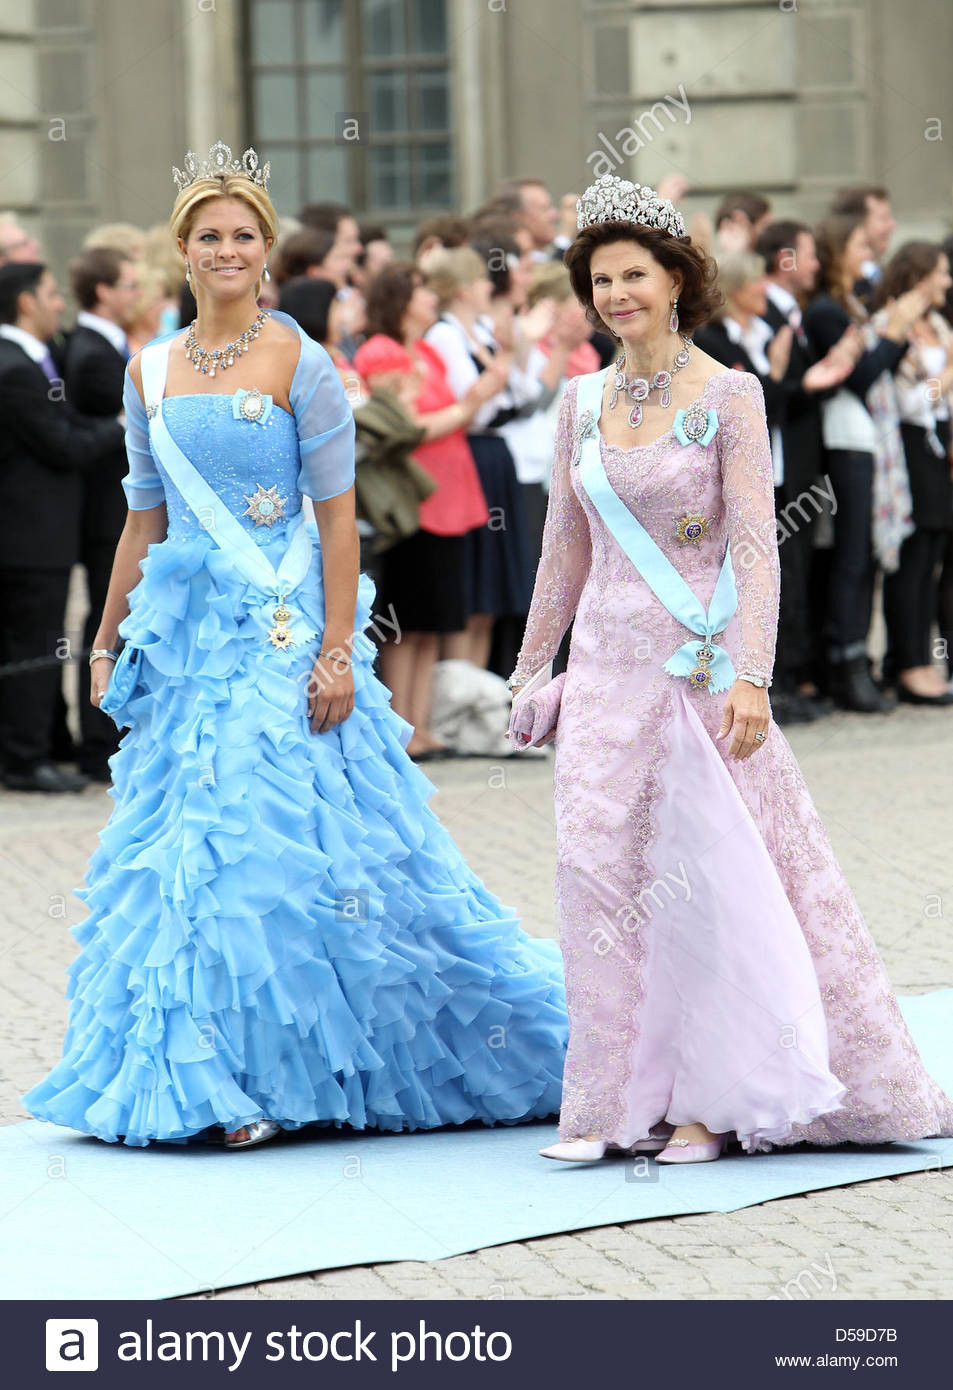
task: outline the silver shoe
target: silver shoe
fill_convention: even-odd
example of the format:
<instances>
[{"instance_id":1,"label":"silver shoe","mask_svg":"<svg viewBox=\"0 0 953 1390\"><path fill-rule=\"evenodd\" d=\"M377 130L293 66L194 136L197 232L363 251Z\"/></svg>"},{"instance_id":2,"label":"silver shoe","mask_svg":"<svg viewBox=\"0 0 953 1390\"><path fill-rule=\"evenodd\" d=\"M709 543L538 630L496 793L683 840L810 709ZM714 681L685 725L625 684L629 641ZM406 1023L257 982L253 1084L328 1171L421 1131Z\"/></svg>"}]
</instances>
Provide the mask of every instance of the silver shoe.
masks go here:
<instances>
[{"instance_id":1,"label":"silver shoe","mask_svg":"<svg viewBox=\"0 0 953 1390\"><path fill-rule=\"evenodd\" d=\"M248 1131L248 1138L244 1140L230 1140L226 1135L223 1146L227 1149L242 1149L262 1143L272 1138L281 1131L282 1127L277 1121L263 1119L244 1126L238 1126Z\"/></svg>"}]
</instances>

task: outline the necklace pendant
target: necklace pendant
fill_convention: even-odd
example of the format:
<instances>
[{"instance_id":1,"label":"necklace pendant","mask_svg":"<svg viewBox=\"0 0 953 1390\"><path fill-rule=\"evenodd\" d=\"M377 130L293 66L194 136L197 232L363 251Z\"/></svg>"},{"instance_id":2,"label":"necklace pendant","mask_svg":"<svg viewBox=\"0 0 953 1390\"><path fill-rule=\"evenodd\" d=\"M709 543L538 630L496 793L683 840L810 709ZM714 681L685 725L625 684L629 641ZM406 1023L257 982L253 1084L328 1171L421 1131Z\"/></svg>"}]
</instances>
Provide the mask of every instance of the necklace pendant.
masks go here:
<instances>
[{"instance_id":1,"label":"necklace pendant","mask_svg":"<svg viewBox=\"0 0 953 1390\"><path fill-rule=\"evenodd\" d=\"M662 408L668 408L671 404L671 390L668 385L661 390L659 401Z\"/></svg>"},{"instance_id":2,"label":"necklace pendant","mask_svg":"<svg viewBox=\"0 0 953 1390\"><path fill-rule=\"evenodd\" d=\"M641 424L643 416L642 405L637 401L632 407L628 416L628 423L632 428L636 428Z\"/></svg>"}]
</instances>

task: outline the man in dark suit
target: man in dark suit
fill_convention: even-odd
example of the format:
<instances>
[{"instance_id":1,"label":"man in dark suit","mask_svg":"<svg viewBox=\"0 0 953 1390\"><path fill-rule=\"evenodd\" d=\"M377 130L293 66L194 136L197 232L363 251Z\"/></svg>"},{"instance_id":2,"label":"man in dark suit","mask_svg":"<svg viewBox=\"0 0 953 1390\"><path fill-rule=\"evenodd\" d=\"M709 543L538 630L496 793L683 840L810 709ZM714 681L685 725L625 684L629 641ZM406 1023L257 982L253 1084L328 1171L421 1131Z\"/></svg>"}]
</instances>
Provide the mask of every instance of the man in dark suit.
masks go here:
<instances>
[{"instance_id":1,"label":"man in dark suit","mask_svg":"<svg viewBox=\"0 0 953 1390\"><path fill-rule=\"evenodd\" d=\"M780 540L781 592L776 668L779 691L810 717L832 706L817 699L817 688L811 678L819 657L817 628L810 599L815 556L814 540L826 473L822 438L820 403L849 372L849 360L845 355L841 368L825 359L825 368L819 369L801 324L800 304L813 290L819 266L813 234L805 224L786 219L769 224L759 236L756 249L765 262L767 304L762 316L775 335L782 331L790 337L790 353L781 383L785 406L779 423L782 480L775 490L776 512L783 528Z\"/></svg>"},{"instance_id":2,"label":"man in dark suit","mask_svg":"<svg viewBox=\"0 0 953 1390\"><path fill-rule=\"evenodd\" d=\"M129 354L125 331L140 295L134 264L111 249L97 248L83 251L69 266L71 289L79 308L76 327L68 341L64 363L65 386L71 407L91 420L115 419L121 414L125 367ZM102 453L81 476L83 494L80 524L80 560L86 571L89 606L84 632L84 648L91 648L104 606L115 550L126 520L127 508L121 480L129 470L124 445L121 441ZM90 675L88 662L80 662L79 706L82 737L78 757L79 770L102 782L110 780L108 759L118 748L119 734L113 721L90 703Z\"/></svg>"},{"instance_id":3,"label":"man in dark suit","mask_svg":"<svg viewBox=\"0 0 953 1390\"><path fill-rule=\"evenodd\" d=\"M64 659L68 656L63 629L70 570L78 558L83 471L123 442L123 429L117 420L86 421L69 407L46 342L57 330L64 303L52 273L41 262L0 265L0 443L0 485L5 505L6 527L0 561L0 754L3 784L16 790L79 791L89 778L60 772L51 759L51 732Z\"/></svg>"}]
</instances>

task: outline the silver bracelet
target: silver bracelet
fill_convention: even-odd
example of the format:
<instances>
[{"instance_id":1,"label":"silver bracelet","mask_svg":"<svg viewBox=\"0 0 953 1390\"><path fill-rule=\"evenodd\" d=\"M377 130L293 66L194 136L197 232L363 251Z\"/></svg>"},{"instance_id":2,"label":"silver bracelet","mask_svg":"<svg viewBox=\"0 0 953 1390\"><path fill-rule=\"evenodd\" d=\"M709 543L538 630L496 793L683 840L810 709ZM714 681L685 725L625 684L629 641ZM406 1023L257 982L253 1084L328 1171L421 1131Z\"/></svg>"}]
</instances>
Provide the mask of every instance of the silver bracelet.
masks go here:
<instances>
[{"instance_id":1,"label":"silver bracelet","mask_svg":"<svg viewBox=\"0 0 953 1390\"><path fill-rule=\"evenodd\" d=\"M119 653L111 649L94 649L89 652L89 663L90 668L96 659L107 658L115 662L119 660Z\"/></svg>"}]
</instances>

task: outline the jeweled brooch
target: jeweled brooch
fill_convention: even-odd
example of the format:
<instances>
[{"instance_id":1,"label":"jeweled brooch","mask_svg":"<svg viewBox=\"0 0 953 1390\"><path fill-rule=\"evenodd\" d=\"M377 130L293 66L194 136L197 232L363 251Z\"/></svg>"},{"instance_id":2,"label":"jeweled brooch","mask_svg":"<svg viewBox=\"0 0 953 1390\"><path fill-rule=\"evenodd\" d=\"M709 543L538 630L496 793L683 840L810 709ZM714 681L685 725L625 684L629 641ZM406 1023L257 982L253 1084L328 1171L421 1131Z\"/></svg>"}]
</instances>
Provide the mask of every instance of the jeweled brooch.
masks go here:
<instances>
[{"instance_id":1,"label":"jeweled brooch","mask_svg":"<svg viewBox=\"0 0 953 1390\"><path fill-rule=\"evenodd\" d=\"M673 432L677 440L684 445L696 443L706 447L711 441L718 429L718 420L717 413L702 406L698 401L689 406L687 410L677 410L673 423Z\"/></svg>"},{"instance_id":2,"label":"jeweled brooch","mask_svg":"<svg viewBox=\"0 0 953 1390\"><path fill-rule=\"evenodd\" d=\"M574 438L573 463L578 463L581 455L581 449L583 441L592 435L595 430L596 420L594 412L590 409L586 409L581 414L576 423Z\"/></svg>"},{"instance_id":3,"label":"jeweled brooch","mask_svg":"<svg viewBox=\"0 0 953 1390\"><path fill-rule=\"evenodd\" d=\"M233 415L235 419L240 419L254 423L265 424L270 415L272 406L272 397L263 393L256 387L246 391L239 387L233 398Z\"/></svg>"},{"instance_id":4,"label":"jeweled brooch","mask_svg":"<svg viewBox=\"0 0 953 1390\"><path fill-rule=\"evenodd\" d=\"M679 541L697 544L707 536L711 521L702 514L685 514L676 521L676 533Z\"/></svg>"},{"instance_id":5,"label":"jeweled brooch","mask_svg":"<svg viewBox=\"0 0 953 1390\"><path fill-rule=\"evenodd\" d=\"M256 492L251 495L245 495L245 500L250 504L242 515L253 517L256 526L264 524L270 527L278 520L285 517L284 505L288 498L278 497L277 484L266 490L258 483L256 487Z\"/></svg>"}]
</instances>

